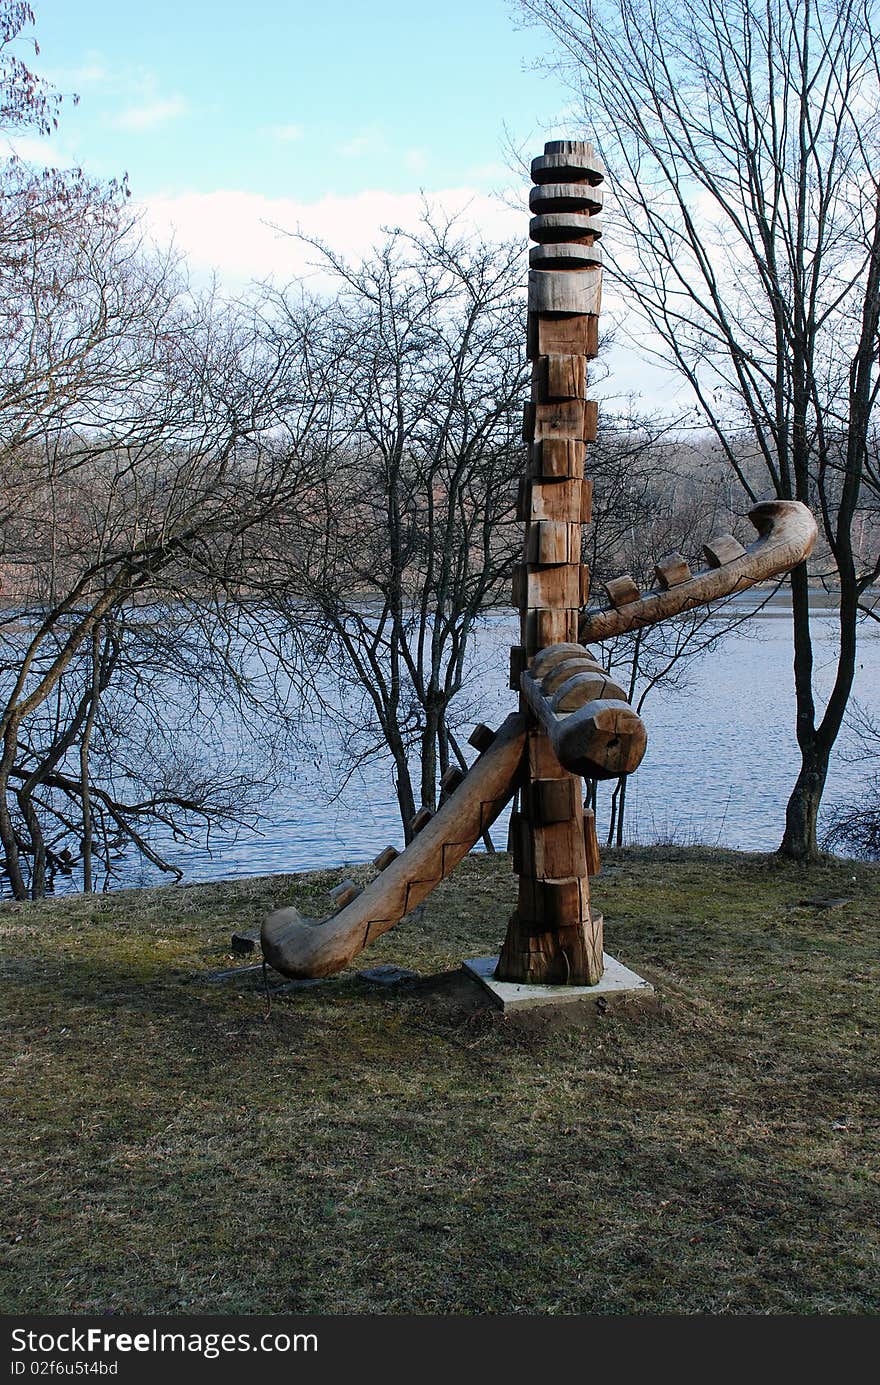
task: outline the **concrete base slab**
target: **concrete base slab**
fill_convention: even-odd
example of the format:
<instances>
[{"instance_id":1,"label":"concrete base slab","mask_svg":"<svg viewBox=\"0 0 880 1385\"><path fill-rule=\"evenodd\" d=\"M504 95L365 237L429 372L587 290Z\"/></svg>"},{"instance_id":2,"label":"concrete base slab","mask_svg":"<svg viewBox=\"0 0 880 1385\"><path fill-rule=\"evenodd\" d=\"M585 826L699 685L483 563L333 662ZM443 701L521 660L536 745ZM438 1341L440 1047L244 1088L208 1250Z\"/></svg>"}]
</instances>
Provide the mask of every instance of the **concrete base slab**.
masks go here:
<instances>
[{"instance_id":1,"label":"concrete base slab","mask_svg":"<svg viewBox=\"0 0 880 1385\"><path fill-rule=\"evenodd\" d=\"M463 968L483 986L490 996L494 1005L506 1014L564 1007L580 1007L588 1015L603 1014L612 1006L636 1004L640 1008L655 1008L656 1000L653 986L614 958L603 953L605 971L600 982L594 986L524 984L495 980L494 973L498 960L497 956L468 959L463 962Z\"/></svg>"}]
</instances>

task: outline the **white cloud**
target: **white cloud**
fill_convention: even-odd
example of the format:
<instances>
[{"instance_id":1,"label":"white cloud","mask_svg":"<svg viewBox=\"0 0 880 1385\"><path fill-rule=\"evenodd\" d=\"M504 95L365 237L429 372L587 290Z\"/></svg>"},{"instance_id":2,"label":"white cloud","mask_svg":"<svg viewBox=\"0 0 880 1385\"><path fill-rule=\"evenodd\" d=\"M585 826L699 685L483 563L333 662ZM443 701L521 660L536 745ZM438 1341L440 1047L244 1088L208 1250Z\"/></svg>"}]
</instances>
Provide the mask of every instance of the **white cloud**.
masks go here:
<instances>
[{"instance_id":1,"label":"white cloud","mask_svg":"<svg viewBox=\"0 0 880 1385\"><path fill-rule=\"evenodd\" d=\"M299 141L305 133L304 126L297 124L278 124L269 127L270 134L277 140L283 143L289 143Z\"/></svg>"},{"instance_id":2,"label":"white cloud","mask_svg":"<svg viewBox=\"0 0 880 1385\"><path fill-rule=\"evenodd\" d=\"M114 124L119 128L134 131L141 131L155 128L187 113L188 109L186 101L180 96L147 101L140 105L127 108L116 117Z\"/></svg>"},{"instance_id":3,"label":"white cloud","mask_svg":"<svg viewBox=\"0 0 880 1385\"><path fill-rule=\"evenodd\" d=\"M151 197L143 203L148 225L158 243L167 243L172 239L198 277L217 272L227 290L241 290L249 281L271 277L281 281L306 275L314 288L320 286L316 252L295 237L298 232L317 238L348 258L361 259L380 238L383 225L415 229L421 220L425 203L418 193L397 194L372 190L348 197L328 195L312 203L234 190L220 190L209 193L189 193ZM515 210L469 187L432 192L428 201L447 214L460 214L463 225L477 230L488 239L505 239L526 233L527 209Z\"/></svg>"},{"instance_id":4,"label":"white cloud","mask_svg":"<svg viewBox=\"0 0 880 1385\"><path fill-rule=\"evenodd\" d=\"M384 135L378 127L369 125L356 133L350 138L337 146L336 151L340 157L353 159L362 158L369 155L373 156L387 152L388 144Z\"/></svg>"},{"instance_id":5,"label":"white cloud","mask_svg":"<svg viewBox=\"0 0 880 1385\"><path fill-rule=\"evenodd\" d=\"M409 149L403 154L402 163L407 170L414 173L422 173L427 169L429 162L428 151L421 147L414 147Z\"/></svg>"},{"instance_id":6,"label":"white cloud","mask_svg":"<svg viewBox=\"0 0 880 1385\"><path fill-rule=\"evenodd\" d=\"M51 137L42 138L37 136L16 135L8 138L5 142L5 150L0 143L0 153L7 153L38 167L53 168L70 168L75 166L76 161L69 149Z\"/></svg>"}]
</instances>

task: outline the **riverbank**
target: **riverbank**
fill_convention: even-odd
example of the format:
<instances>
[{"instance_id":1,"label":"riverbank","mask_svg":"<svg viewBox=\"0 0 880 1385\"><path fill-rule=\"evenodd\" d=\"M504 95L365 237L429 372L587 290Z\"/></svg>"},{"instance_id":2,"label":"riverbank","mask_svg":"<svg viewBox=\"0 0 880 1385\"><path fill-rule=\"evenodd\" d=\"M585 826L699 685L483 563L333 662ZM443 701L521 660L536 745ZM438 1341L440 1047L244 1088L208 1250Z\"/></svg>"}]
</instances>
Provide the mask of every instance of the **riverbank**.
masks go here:
<instances>
[{"instance_id":1,"label":"riverbank","mask_svg":"<svg viewBox=\"0 0 880 1385\"><path fill-rule=\"evenodd\" d=\"M766 857L696 849L611 852L593 893L607 920L609 950L655 982L663 1002L659 1017L607 1018L594 1029L528 1034L477 1007L458 983L373 985L355 971L390 961L429 977L498 946L514 895L508 857L470 856L417 917L392 930L340 977L274 995L269 1016L258 973L212 982L209 974L249 962L230 956L230 932L257 924L267 906L292 900L317 915L343 870L0 906L0 939L5 988L3 1170L7 1247L0 1294L2 1312L403 1313L855 1313L880 1311L876 1072L880 867L837 861L802 870Z\"/></svg>"}]
</instances>

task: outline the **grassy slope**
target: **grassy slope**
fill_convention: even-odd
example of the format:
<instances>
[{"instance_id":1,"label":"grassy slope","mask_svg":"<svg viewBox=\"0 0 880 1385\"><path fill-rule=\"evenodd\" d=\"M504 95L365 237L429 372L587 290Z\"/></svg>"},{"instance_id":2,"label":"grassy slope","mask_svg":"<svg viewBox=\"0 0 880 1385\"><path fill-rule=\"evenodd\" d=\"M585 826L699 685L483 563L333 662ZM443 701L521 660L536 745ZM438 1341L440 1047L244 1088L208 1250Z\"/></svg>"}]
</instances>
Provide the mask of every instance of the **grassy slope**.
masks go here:
<instances>
[{"instance_id":1,"label":"grassy slope","mask_svg":"<svg viewBox=\"0 0 880 1385\"><path fill-rule=\"evenodd\" d=\"M594 885L612 951L656 980L665 1000L660 1017L604 1020L596 1028L540 1035L412 993L371 988L352 974L276 998L268 1020L261 991L249 980L210 986L192 976L227 964L230 927L256 923L269 902L293 898L314 915L340 873L137 892L0 909L5 972L3 1186L7 1245L0 1300L2 1310L382 1313L855 1312L880 1310L876 994L880 869L837 862L806 871L754 856L682 850L617 854ZM428 972L498 946L514 889L507 858L471 857L430 902L426 914L395 929L357 963L391 960ZM823 909L814 900L837 895L850 902Z\"/></svg>"}]
</instances>

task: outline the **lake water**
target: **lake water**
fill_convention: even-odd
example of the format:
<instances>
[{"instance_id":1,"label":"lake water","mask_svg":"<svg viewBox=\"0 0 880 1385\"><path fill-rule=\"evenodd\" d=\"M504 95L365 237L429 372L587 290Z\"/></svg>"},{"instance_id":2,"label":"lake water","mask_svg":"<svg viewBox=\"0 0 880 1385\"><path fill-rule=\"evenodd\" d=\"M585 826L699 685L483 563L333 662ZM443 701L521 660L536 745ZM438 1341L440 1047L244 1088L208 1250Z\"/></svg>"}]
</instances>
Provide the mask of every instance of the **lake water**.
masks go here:
<instances>
[{"instance_id":1,"label":"lake water","mask_svg":"<svg viewBox=\"0 0 880 1385\"><path fill-rule=\"evenodd\" d=\"M785 804L796 775L799 757L795 740L790 613L783 602L748 623L749 634L735 632L691 667L686 689L651 693L643 712L650 736L646 758L628 785L627 840L647 843L672 840L759 851L776 849L783 830ZM211 849L161 844L167 857L183 868L188 882L364 863L386 845L403 845L390 763L374 763L351 779L344 793L335 798L326 786L341 782L339 746L331 740L321 761L293 788L267 803L269 820L258 833L214 834ZM513 611L492 614L478 632L472 658L474 677L468 699L474 718L496 726L516 705L516 696L506 688L507 649L516 640L517 620ZM854 694L861 704L880 714L880 638L866 626L861 638ZM845 730L835 751L825 802L854 797L870 773L867 766L845 762L854 738ZM836 618L830 610L814 614L816 689L825 693L832 682L836 650ZM132 862L119 884L155 882L139 862ZM599 807L600 840L607 813L609 788L602 786ZM506 816L492 830L497 846L506 845Z\"/></svg>"}]
</instances>

